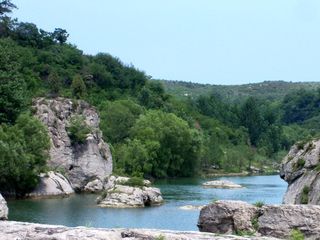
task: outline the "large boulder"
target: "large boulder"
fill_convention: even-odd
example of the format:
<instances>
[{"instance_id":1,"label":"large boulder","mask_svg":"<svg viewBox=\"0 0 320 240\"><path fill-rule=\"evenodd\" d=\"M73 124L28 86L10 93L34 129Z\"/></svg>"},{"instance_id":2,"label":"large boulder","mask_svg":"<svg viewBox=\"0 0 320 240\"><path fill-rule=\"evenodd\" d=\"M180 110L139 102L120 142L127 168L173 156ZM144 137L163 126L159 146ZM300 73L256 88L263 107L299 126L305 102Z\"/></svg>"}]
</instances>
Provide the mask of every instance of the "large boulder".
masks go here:
<instances>
[{"instance_id":1,"label":"large boulder","mask_svg":"<svg viewBox=\"0 0 320 240\"><path fill-rule=\"evenodd\" d=\"M210 232L222 234L230 234L234 233L249 234L254 234L257 236L270 236L280 238L289 238L294 230L298 230L304 235L306 239L318 239L320 235L320 227L319 223L320 219L320 206L310 205L266 205L261 207L257 207L247 203L239 201L218 201L205 207L200 212L198 226L200 231Z\"/></svg>"},{"instance_id":2,"label":"large boulder","mask_svg":"<svg viewBox=\"0 0 320 240\"><path fill-rule=\"evenodd\" d=\"M31 192L31 193L27 194L28 197L37 198L47 197L54 196L66 196L70 194L74 193L74 191L71 186L70 183L67 178L65 178L62 174L51 171L50 172L43 174L40 175L40 182L36 188L36 189Z\"/></svg>"},{"instance_id":3,"label":"large boulder","mask_svg":"<svg viewBox=\"0 0 320 240\"><path fill-rule=\"evenodd\" d=\"M0 220L7 220L8 218L8 209L7 204L5 200L0 193Z\"/></svg>"},{"instance_id":4,"label":"large boulder","mask_svg":"<svg viewBox=\"0 0 320 240\"><path fill-rule=\"evenodd\" d=\"M64 172L67 177L70 181L73 188L77 191L101 191L104 185L105 178L111 174L112 170L112 157L109 147L102 138L102 134L99 128L99 117L97 111L86 102L79 100L73 100L62 98L51 99L39 98L34 100L33 106L35 114L48 129L51 140L50 159L47 164L53 169ZM71 140L68 134L67 128L70 124L70 120L78 116L83 117L86 124L89 128L90 132L87 136L85 142L81 144L72 144Z\"/></svg>"},{"instance_id":5,"label":"large boulder","mask_svg":"<svg viewBox=\"0 0 320 240\"><path fill-rule=\"evenodd\" d=\"M98 204L100 207L123 208L132 208L159 205L163 203L163 199L159 188L150 187L151 183L147 180L144 180L141 184L141 186L128 186L130 178L126 177L119 177L111 176L108 180L105 186L105 191L102 196L97 199Z\"/></svg>"},{"instance_id":6,"label":"large boulder","mask_svg":"<svg viewBox=\"0 0 320 240\"><path fill-rule=\"evenodd\" d=\"M201 209L198 224L199 231L226 234L238 233L246 231L254 232L255 230L251 220L255 218L258 208L252 205L245 202L239 201L216 201L215 203L204 207Z\"/></svg>"},{"instance_id":7,"label":"large boulder","mask_svg":"<svg viewBox=\"0 0 320 240\"><path fill-rule=\"evenodd\" d=\"M284 159L281 165L280 174L281 178L288 182L288 188L285 194L283 201L286 204L320 204L320 163L319 159L320 151L320 140L312 140L312 141L305 143L300 142L292 147L287 155Z\"/></svg>"},{"instance_id":8,"label":"large boulder","mask_svg":"<svg viewBox=\"0 0 320 240\"><path fill-rule=\"evenodd\" d=\"M304 235L306 239L319 239L320 235L320 206L312 205L270 205L268 206L263 206L261 215L258 219L259 233L263 235L276 237L281 238L285 238L289 237L292 231L296 229L300 231Z\"/></svg>"}]
</instances>

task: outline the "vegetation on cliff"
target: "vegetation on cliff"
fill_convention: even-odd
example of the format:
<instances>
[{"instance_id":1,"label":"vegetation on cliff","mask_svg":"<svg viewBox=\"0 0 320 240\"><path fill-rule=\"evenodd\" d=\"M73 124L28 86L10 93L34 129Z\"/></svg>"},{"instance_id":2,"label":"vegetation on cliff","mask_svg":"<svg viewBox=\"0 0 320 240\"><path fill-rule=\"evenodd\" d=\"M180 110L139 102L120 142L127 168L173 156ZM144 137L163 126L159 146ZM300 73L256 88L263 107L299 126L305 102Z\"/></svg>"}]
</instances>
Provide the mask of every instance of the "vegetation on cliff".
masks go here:
<instances>
[{"instance_id":1,"label":"vegetation on cliff","mask_svg":"<svg viewBox=\"0 0 320 240\"><path fill-rule=\"evenodd\" d=\"M234 101L230 101L224 91L205 92L193 97L181 98L168 94L161 82L153 80L142 71L131 65L124 64L117 58L105 53L94 55L87 55L67 41L69 36L66 30L57 28L50 32L39 29L35 24L18 21L7 16L16 7L9 1L0 1L0 149L0 165L3 172L0 176L1 186L7 190L24 191L35 186L38 174L45 164L47 151L49 146L43 127L36 119L25 113L31 110L32 98L41 97L54 98L58 96L86 100L98 109L101 117L101 128L107 141L111 144L115 161L114 169L121 174L150 177L192 176L202 170L216 169L227 172L239 172L247 169L253 164L258 167L273 166L296 140L313 135L318 128L315 123L318 117L319 93L315 90L300 90L282 97L255 98L242 95L233 95ZM87 131L81 122L75 120L70 127L69 132L75 142L81 143ZM311 125L314 131L309 131Z\"/></svg>"}]
</instances>

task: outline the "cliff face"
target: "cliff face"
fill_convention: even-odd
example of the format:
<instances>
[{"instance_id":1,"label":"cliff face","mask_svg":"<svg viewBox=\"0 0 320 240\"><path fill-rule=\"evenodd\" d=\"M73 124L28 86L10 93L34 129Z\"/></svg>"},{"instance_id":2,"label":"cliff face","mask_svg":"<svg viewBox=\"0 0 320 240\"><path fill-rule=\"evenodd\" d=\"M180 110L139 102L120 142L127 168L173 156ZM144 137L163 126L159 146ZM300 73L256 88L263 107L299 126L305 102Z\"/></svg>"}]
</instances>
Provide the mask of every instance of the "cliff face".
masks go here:
<instances>
[{"instance_id":1,"label":"cliff face","mask_svg":"<svg viewBox=\"0 0 320 240\"><path fill-rule=\"evenodd\" d=\"M53 169L64 173L68 178L72 186L76 191L91 190L102 190L105 182L105 178L109 176L112 172L112 156L108 145L103 141L101 132L99 129L99 117L95 109L85 102L80 100L74 101L69 99L61 98L52 99L38 98L33 103L35 114L48 129L49 135L51 139L50 160L48 162L49 167ZM90 132L83 143L79 144L72 144L67 130L71 119L80 115L89 128Z\"/></svg>"},{"instance_id":2,"label":"cliff face","mask_svg":"<svg viewBox=\"0 0 320 240\"><path fill-rule=\"evenodd\" d=\"M290 150L288 154L284 159L281 165L280 175L284 180L288 182L288 188L283 200L284 204L320 204L320 194L319 196L320 188L320 140L314 140L304 144L300 143L293 146Z\"/></svg>"}]
</instances>

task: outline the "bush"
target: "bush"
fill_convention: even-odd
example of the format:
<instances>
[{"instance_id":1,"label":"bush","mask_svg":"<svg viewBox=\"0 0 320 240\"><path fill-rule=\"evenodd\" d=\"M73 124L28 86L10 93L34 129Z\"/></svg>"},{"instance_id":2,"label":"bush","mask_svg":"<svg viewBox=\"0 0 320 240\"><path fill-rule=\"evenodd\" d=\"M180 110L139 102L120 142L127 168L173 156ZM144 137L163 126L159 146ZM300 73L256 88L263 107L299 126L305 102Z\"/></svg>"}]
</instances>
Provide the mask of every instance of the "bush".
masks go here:
<instances>
[{"instance_id":1,"label":"bush","mask_svg":"<svg viewBox=\"0 0 320 240\"><path fill-rule=\"evenodd\" d=\"M303 191L302 189L301 200L301 204L308 204L309 200L309 196L308 196L310 191L310 187L308 186L304 186Z\"/></svg>"},{"instance_id":2,"label":"bush","mask_svg":"<svg viewBox=\"0 0 320 240\"><path fill-rule=\"evenodd\" d=\"M295 229L291 231L290 238L288 239L293 240L304 240L304 236L302 232L300 230L296 229Z\"/></svg>"},{"instance_id":3,"label":"bush","mask_svg":"<svg viewBox=\"0 0 320 240\"><path fill-rule=\"evenodd\" d=\"M260 207L264 206L265 203L262 201L258 201L253 204L253 205L259 208L262 208Z\"/></svg>"},{"instance_id":4,"label":"bush","mask_svg":"<svg viewBox=\"0 0 320 240\"><path fill-rule=\"evenodd\" d=\"M91 131L90 127L85 123L84 119L85 118L80 116L76 116L72 118L71 118L69 126L67 128L69 138L70 136L71 144L74 145L79 144L83 144L85 141L87 137L87 136Z\"/></svg>"},{"instance_id":5,"label":"bush","mask_svg":"<svg viewBox=\"0 0 320 240\"><path fill-rule=\"evenodd\" d=\"M129 180L121 184L134 187L143 187L144 185L144 179L137 177L131 177Z\"/></svg>"},{"instance_id":6,"label":"bush","mask_svg":"<svg viewBox=\"0 0 320 240\"><path fill-rule=\"evenodd\" d=\"M38 120L26 114L24 114L19 116L15 125L14 126L0 125L0 191L3 193L14 193L18 196L22 196L26 193L32 191L39 181L38 175L45 169L46 161L48 157L48 151L50 147L49 137L45 128Z\"/></svg>"}]
</instances>

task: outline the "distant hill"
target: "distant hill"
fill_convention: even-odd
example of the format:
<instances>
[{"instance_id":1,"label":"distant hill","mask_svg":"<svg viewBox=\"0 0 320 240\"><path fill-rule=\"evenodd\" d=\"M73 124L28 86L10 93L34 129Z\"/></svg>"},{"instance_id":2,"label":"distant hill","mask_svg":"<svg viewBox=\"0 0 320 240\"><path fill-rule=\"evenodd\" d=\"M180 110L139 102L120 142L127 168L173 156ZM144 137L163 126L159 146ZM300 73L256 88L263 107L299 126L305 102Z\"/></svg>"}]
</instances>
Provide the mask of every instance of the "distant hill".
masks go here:
<instances>
[{"instance_id":1,"label":"distant hill","mask_svg":"<svg viewBox=\"0 0 320 240\"><path fill-rule=\"evenodd\" d=\"M166 92L175 96L181 99L190 97L192 98L196 98L201 95L215 94L219 95L225 99L232 102L236 100L242 100L248 97L253 96L262 99L275 100L279 100L283 98L287 93L303 88L309 90L316 89L320 87L320 82L297 82L275 81L265 81L260 83L256 83L239 85L219 85L203 84L188 82L178 81L158 80L154 81L161 81L164 85Z\"/></svg>"}]
</instances>

